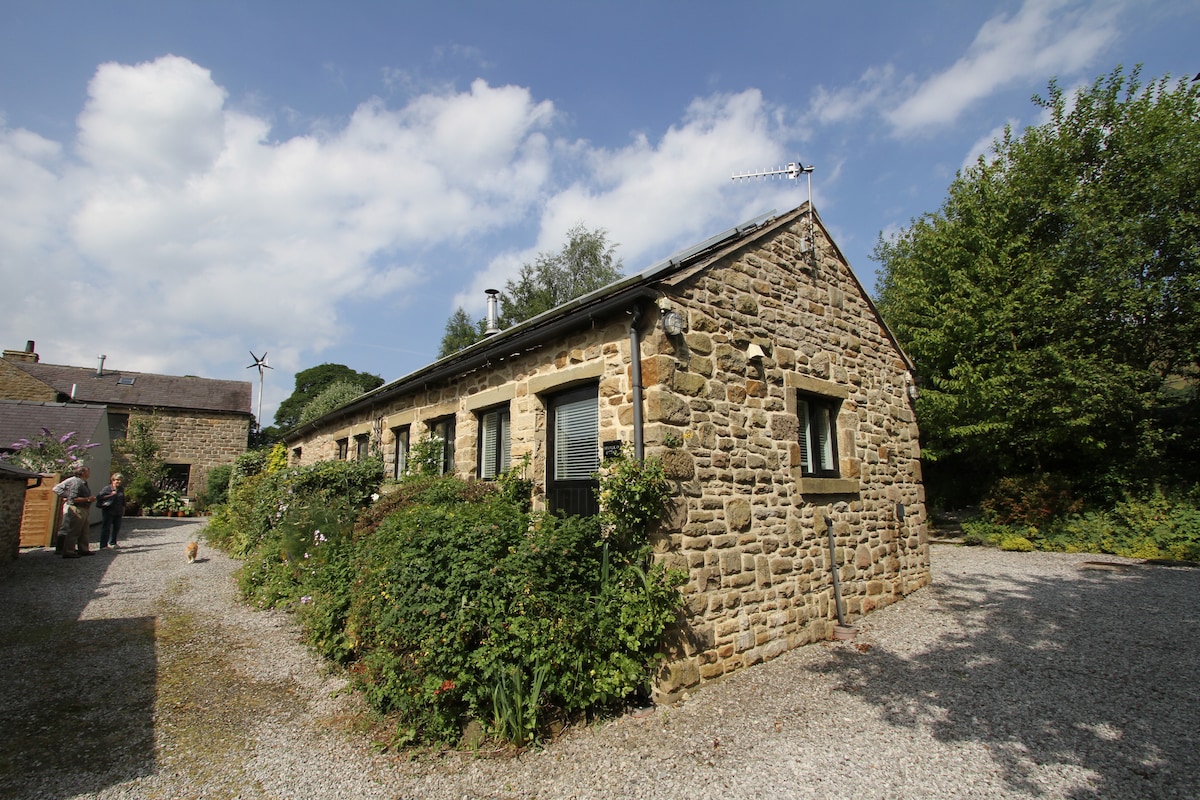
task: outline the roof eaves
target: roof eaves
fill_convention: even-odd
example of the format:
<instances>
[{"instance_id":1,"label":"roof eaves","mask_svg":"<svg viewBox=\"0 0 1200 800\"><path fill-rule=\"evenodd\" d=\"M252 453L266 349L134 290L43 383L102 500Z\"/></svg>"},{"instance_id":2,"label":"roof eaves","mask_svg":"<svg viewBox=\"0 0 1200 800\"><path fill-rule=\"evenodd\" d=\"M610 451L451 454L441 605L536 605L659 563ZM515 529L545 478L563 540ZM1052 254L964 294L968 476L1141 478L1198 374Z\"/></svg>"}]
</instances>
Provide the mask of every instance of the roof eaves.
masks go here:
<instances>
[{"instance_id":1,"label":"roof eaves","mask_svg":"<svg viewBox=\"0 0 1200 800\"><path fill-rule=\"evenodd\" d=\"M589 319L610 313L619 305L655 296L647 287L667 274L720 247L756 231L776 218L776 212L772 210L652 264L643 270L535 316L396 380L385 384L322 416L284 432L282 437L286 442L299 438L302 433L316 430L326 424L371 406L381 398L397 394L419 383L426 383L469 371L489 362L492 357L507 358L515 351L538 342L561 327L554 323L569 319L572 326L581 322L570 315L587 310Z\"/></svg>"}]
</instances>

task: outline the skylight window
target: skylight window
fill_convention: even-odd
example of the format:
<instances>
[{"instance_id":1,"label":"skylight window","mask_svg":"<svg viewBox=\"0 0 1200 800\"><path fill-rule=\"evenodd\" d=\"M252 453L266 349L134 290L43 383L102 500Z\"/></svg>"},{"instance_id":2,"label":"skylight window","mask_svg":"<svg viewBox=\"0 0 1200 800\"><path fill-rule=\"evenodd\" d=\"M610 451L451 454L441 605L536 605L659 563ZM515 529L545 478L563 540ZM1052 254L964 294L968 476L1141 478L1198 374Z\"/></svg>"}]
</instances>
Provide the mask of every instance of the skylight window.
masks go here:
<instances>
[{"instance_id":1,"label":"skylight window","mask_svg":"<svg viewBox=\"0 0 1200 800\"><path fill-rule=\"evenodd\" d=\"M118 378L118 385L123 385L130 386L134 385L135 379L134 377L123 376Z\"/></svg>"}]
</instances>

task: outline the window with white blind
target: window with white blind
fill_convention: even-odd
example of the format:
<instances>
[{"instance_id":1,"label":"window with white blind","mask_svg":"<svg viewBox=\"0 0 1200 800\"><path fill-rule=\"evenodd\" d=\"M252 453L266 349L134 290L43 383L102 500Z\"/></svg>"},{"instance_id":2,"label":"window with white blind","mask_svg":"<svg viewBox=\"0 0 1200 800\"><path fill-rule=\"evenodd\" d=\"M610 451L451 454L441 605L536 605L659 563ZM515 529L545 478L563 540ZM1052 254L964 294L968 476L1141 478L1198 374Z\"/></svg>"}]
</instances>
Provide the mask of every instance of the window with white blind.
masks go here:
<instances>
[{"instance_id":1,"label":"window with white blind","mask_svg":"<svg viewBox=\"0 0 1200 800\"><path fill-rule=\"evenodd\" d=\"M598 414L598 388L595 384L566 392L551 398L548 403L550 415L549 432L549 448L550 456L547 473L547 495L551 510L572 515L593 515L598 512L595 494L597 483L595 475L600 466L600 456Z\"/></svg>"},{"instance_id":2,"label":"window with white blind","mask_svg":"<svg viewBox=\"0 0 1200 800\"><path fill-rule=\"evenodd\" d=\"M800 394L797 399L797 412L799 420L799 438L801 461L801 472L803 476L839 478L836 423L839 402L831 398Z\"/></svg>"},{"instance_id":3,"label":"window with white blind","mask_svg":"<svg viewBox=\"0 0 1200 800\"><path fill-rule=\"evenodd\" d=\"M484 411L479 416L479 455L478 474L481 479L493 479L509 468L511 448L510 429L510 410L506 407Z\"/></svg>"},{"instance_id":4,"label":"window with white blind","mask_svg":"<svg viewBox=\"0 0 1200 800\"><path fill-rule=\"evenodd\" d=\"M589 480L599 468L598 398L593 396L561 404L556 407L554 433L555 441L554 480Z\"/></svg>"}]
</instances>

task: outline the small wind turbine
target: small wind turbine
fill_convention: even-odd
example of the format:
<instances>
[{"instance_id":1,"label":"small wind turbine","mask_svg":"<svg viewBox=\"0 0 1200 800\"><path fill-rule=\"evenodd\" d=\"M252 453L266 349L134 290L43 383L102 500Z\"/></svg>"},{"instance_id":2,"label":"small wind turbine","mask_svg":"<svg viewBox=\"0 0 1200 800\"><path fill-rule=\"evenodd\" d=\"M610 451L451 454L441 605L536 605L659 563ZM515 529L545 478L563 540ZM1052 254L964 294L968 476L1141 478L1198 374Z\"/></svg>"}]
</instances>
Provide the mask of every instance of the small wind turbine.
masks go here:
<instances>
[{"instance_id":1,"label":"small wind turbine","mask_svg":"<svg viewBox=\"0 0 1200 800\"><path fill-rule=\"evenodd\" d=\"M260 382L258 404L258 411L256 421L260 431L262 427L262 419L261 415L262 407L263 383L265 369L274 369L267 362L267 354L266 350L261 358L250 351L254 363L245 367L249 369L257 367L259 374Z\"/></svg>"}]
</instances>

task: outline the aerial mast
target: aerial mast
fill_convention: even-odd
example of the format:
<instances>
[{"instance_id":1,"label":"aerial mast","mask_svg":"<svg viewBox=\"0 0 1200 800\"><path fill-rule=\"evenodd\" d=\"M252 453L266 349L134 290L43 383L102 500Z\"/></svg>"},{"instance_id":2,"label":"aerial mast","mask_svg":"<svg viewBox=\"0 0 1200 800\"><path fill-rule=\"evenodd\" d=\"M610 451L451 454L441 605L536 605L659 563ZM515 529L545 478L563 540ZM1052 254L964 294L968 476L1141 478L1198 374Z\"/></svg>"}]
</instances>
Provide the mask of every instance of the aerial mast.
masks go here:
<instances>
[{"instance_id":1,"label":"aerial mast","mask_svg":"<svg viewBox=\"0 0 1200 800\"><path fill-rule=\"evenodd\" d=\"M796 181L802 174L806 177L808 193L808 239L802 242L802 252L806 253L813 252L815 244L812 199L811 174L815 167L811 165L805 166L799 160L788 163L785 167L781 167L745 173L734 173L732 177L733 181L747 180L785 178Z\"/></svg>"}]
</instances>

